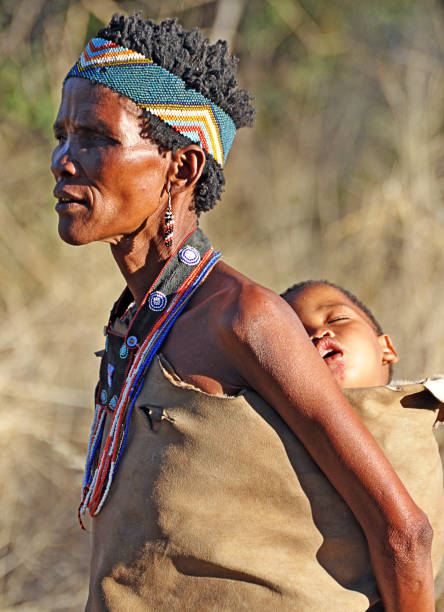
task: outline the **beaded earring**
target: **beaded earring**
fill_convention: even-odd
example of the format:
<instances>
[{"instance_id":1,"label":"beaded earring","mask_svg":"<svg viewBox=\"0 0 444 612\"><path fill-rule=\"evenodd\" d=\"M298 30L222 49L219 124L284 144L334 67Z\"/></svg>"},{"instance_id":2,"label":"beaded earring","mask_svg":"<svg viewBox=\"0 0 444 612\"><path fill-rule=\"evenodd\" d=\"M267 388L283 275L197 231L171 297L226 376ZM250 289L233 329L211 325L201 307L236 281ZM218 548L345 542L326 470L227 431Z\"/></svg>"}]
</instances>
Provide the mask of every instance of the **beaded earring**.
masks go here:
<instances>
[{"instance_id":1,"label":"beaded earring","mask_svg":"<svg viewBox=\"0 0 444 612\"><path fill-rule=\"evenodd\" d=\"M168 188L168 205L167 209L165 213L164 222L164 237L165 245L169 248L173 245L174 227L174 216L172 212L171 203L171 186L169 183Z\"/></svg>"}]
</instances>

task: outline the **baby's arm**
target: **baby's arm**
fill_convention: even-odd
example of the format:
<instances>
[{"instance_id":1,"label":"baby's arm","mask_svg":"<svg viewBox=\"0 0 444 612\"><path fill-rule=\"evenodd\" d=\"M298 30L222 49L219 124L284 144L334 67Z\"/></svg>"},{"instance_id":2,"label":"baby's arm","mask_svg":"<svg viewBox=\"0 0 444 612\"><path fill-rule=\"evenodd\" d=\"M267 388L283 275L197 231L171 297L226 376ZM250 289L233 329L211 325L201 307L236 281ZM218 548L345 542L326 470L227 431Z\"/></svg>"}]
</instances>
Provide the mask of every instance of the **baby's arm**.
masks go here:
<instances>
[{"instance_id":1,"label":"baby's arm","mask_svg":"<svg viewBox=\"0 0 444 612\"><path fill-rule=\"evenodd\" d=\"M348 403L325 365L312 345L294 312L274 294L258 287L249 287L243 290L224 326L223 337L227 358L231 360L246 382L274 407L306 447L310 454L351 508L366 535L374 571L386 612L431 612L435 609L431 559L432 531L426 516L415 504L371 435Z\"/></svg>"}]
</instances>

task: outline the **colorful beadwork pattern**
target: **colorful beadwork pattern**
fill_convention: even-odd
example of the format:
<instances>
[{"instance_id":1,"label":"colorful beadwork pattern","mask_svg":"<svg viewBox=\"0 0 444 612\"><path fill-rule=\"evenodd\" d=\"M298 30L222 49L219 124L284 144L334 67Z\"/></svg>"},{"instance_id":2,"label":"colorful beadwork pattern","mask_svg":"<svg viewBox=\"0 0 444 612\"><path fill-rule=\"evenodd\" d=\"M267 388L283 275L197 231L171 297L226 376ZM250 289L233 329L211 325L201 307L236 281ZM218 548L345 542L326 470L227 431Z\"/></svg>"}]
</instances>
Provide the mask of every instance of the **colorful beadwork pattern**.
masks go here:
<instances>
[{"instance_id":1,"label":"colorful beadwork pattern","mask_svg":"<svg viewBox=\"0 0 444 612\"><path fill-rule=\"evenodd\" d=\"M77 62L68 73L66 78L79 77L95 81L109 87L134 101L140 107L146 109L192 141L199 144L206 151L223 167L234 138L236 129L232 118L218 106L197 91L187 86L182 80L143 55L102 38L93 38L88 44Z\"/></svg>"},{"instance_id":2,"label":"colorful beadwork pattern","mask_svg":"<svg viewBox=\"0 0 444 612\"><path fill-rule=\"evenodd\" d=\"M200 260L200 255L198 251L194 247L190 246L186 246L180 250L179 255L180 260L184 263L191 266L197 264Z\"/></svg>"},{"instance_id":3,"label":"colorful beadwork pattern","mask_svg":"<svg viewBox=\"0 0 444 612\"><path fill-rule=\"evenodd\" d=\"M107 371L107 378L108 386L111 387L112 385L112 379L115 367L111 364L108 364Z\"/></svg>"},{"instance_id":4,"label":"colorful beadwork pattern","mask_svg":"<svg viewBox=\"0 0 444 612\"><path fill-rule=\"evenodd\" d=\"M151 310L156 311L160 311L164 309L167 303L167 298L161 291L156 291L151 293L148 299L148 305Z\"/></svg>"},{"instance_id":5,"label":"colorful beadwork pattern","mask_svg":"<svg viewBox=\"0 0 444 612\"><path fill-rule=\"evenodd\" d=\"M82 490L82 496L78 514L79 522L83 529L82 515L88 512L93 517L100 512L107 498L121 458L126 446L132 409L141 390L146 372L167 334L195 291L205 279L222 254L207 246L201 253L194 247L187 245L176 252L168 261L148 292L148 296L166 297L161 291L153 291L163 278L173 278L177 271L181 273L180 280L175 291L168 299L166 307L157 314L151 327L147 329L146 336L138 341L134 335L126 338L126 346L136 347L131 366L125 374L124 382L118 397L114 394L109 407L97 403L93 421L87 455ZM103 435L106 413L110 408L115 410L111 414L112 420L106 440ZM195 261L195 265L185 261L180 255L186 249ZM103 400L106 392L103 388L99 399ZM173 262L176 267L168 268ZM137 312L132 323L137 319Z\"/></svg>"}]
</instances>

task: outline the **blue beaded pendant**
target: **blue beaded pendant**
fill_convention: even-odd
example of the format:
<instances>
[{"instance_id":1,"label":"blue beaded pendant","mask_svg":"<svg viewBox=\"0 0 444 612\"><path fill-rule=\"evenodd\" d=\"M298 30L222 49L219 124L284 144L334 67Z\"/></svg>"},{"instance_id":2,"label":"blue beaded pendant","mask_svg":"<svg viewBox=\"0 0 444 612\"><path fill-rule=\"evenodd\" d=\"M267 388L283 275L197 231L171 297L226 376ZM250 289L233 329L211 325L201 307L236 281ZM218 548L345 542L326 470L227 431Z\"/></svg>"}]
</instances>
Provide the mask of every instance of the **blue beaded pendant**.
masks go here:
<instances>
[{"instance_id":1,"label":"blue beaded pendant","mask_svg":"<svg viewBox=\"0 0 444 612\"><path fill-rule=\"evenodd\" d=\"M107 369L107 378L108 386L111 387L112 385L112 379L115 368L114 367L112 364L108 364Z\"/></svg>"},{"instance_id":2,"label":"blue beaded pendant","mask_svg":"<svg viewBox=\"0 0 444 612\"><path fill-rule=\"evenodd\" d=\"M187 265L193 266L200 262L201 258L200 254L198 250L191 246L185 246L180 250L179 255L180 260Z\"/></svg>"},{"instance_id":3,"label":"blue beaded pendant","mask_svg":"<svg viewBox=\"0 0 444 612\"><path fill-rule=\"evenodd\" d=\"M158 311L162 311L165 307L167 303L167 298L162 292L158 291L153 291L150 295L148 299L148 305L151 310L156 312Z\"/></svg>"}]
</instances>

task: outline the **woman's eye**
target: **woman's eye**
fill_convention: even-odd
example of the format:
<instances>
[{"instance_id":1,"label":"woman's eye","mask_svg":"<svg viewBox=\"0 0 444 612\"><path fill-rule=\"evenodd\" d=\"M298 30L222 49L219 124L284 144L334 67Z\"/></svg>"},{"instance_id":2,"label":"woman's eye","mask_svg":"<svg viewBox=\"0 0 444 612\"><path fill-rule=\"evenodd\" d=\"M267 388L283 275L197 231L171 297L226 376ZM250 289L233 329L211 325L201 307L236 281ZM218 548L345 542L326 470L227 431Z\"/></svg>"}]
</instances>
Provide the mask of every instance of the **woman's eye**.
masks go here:
<instances>
[{"instance_id":1,"label":"woman's eye","mask_svg":"<svg viewBox=\"0 0 444 612\"><path fill-rule=\"evenodd\" d=\"M79 140L79 141L82 146L89 147L102 146L106 145L115 144L116 142L112 137L107 135L100 132L92 132L83 134Z\"/></svg>"}]
</instances>

